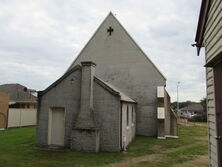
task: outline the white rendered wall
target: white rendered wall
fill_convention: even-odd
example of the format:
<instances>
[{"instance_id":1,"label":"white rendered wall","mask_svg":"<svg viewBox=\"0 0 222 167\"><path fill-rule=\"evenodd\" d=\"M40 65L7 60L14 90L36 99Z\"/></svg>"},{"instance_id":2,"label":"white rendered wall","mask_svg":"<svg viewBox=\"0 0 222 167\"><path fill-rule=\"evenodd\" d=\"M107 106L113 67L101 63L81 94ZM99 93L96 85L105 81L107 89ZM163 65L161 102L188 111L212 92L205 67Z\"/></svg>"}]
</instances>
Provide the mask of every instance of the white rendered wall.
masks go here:
<instances>
[{"instance_id":1,"label":"white rendered wall","mask_svg":"<svg viewBox=\"0 0 222 167\"><path fill-rule=\"evenodd\" d=\"M136 119L135 104L123 102L122 105L122 145L125 149L128 145L133 139L135 135L136 127ZM127 106L128 108L128 114L129 123L127 126Z\"/></svg>"}]
</instances>

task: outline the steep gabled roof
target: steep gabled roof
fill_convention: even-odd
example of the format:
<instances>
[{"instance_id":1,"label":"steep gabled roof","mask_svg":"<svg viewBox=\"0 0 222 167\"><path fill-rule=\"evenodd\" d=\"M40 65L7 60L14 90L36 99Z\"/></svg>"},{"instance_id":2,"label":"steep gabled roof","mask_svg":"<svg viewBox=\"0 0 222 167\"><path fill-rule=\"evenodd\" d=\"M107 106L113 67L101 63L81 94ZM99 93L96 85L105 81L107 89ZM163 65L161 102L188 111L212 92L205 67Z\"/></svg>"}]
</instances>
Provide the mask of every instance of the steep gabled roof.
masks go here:
<instances>
[{"instance_id":1,"label":"steep gabled roof","mask_svg":"<svg viewBox=\"0 0 222 167\"><path fill-rule=\"evenodd\" d=\"M132 103L136 103L136 101L135 101L131 98L126 95L122 92L117 89L117 88L106 82L96 77L94 77L94 81L111 93L114 95L119 96L121 101L131 102ZM68 76L72 73L77 70L81 70L82 67L80 65L76 65L75 67L68 71L62 76L47 88L43 91L39 91L38 93L40 97L41 96L48 92L49 91L54 87L58 85L61 82Z\"/></svg>"},{"instance_id":2,"label":"steep gabled roof","mask_svg":"<svg viewBox=\"0 0 222 167\"><path fill-rule=\"evenodd\" d=\"M123 101L127 102L136 103L136 101L135 101L131 98L126 95L122 92L118 90L118 89L109 83L102 80L96 77L94 77L94 81L103 87L111 93L115 95L120 96L120 100Z\"/></svg>"},{"instance_id":3,"label":"steep gabled roof","mask_svg":"<svg viewBox=\"0 0 222 167\"><path fill-rule=\"evenodd\" d=\"M73 72L77 70L81 70L81 66L80 65L76 65L75 67L68 71L57 80L53 83L47 88L43 91L39 91L38 94L38 96L41 96L46 93L54 87L56 86L61 82L68 76Z\"/></svg>"},{"instance_id":4,"label":"steep gabled roof","mask_svg":"<svg viewBox=\"0 0 222 167\"><path fill-rule=\"evenodd\" d=\"M74 61L72 62L67 71L74 67L77 64L75 64L77 60L85 50L90 43L97 33L101 28L104 23L109 17L113 17L114 19L119 25L122 29L127 35L138 49L139 50L140 50L147 60L148 61L152 64L152 65L165 80L166 80L166 78L155 65L148 57L139 46L126 30L117 19L112 13L111 11L108 15L100 25L97 29L93 35L89 40L87 43L80 52Z\"/></svg>"}]
</instances>

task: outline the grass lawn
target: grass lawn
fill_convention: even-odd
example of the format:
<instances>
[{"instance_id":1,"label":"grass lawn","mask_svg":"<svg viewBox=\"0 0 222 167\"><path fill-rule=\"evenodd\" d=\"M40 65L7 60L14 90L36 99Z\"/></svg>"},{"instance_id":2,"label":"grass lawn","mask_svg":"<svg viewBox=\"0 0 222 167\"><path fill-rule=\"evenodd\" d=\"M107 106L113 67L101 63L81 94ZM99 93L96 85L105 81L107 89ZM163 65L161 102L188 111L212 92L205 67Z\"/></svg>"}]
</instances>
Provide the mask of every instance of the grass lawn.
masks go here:
<instances>
[{"instance_id":1,"label":"grass lawn","mask_svg":"<svg viewBox=\"0 0 222 167\"><path fill-rule=\"evenodd\" d=\"M116 153L88 153L72 152L68 150L62 151L41 150L35 146L35 128L31 127L14 129L4 131L0 131L0 167L58 167L62 166L67 167L82 166L80 167L89 166L115 166L145 167L175 167L189 167L197 165L201 167L208 166L207 153L208 155L207 130L206 123L204 126L191 126L187 127L183 126L179 126L179 134L180 138L176 139L159 140L155 138L138 136L133 141L126 152Z\"/></svg>"}]
</instances>

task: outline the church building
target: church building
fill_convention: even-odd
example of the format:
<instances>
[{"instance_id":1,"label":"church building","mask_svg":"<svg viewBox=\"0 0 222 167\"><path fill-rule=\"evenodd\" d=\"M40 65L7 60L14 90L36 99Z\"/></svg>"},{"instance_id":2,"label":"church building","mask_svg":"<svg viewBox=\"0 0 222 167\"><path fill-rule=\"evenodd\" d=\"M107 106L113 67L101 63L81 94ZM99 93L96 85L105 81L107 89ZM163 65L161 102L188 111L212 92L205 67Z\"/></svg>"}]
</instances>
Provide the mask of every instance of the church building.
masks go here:
<instances>
[{"instance_id":1,"label":"church building","mask_svg":"<svg viewBox=\"0 0 222 167\"><path fill-rule=\"evenodd\" d=\"M152 136L156 136L159 138L164 138L177 135L176 117L170 106L170 98L165 89L166 79L163 75L136 43L112 13L109 14L77 57L72 63L64 75L43 91L38 92L38 115L37 138L37 145L41 147L59 146L69 148L76 151L95 152L101 151L116 152L126 149L128 145L133 139L135 135Z\"/></svg>"}]
</instances>

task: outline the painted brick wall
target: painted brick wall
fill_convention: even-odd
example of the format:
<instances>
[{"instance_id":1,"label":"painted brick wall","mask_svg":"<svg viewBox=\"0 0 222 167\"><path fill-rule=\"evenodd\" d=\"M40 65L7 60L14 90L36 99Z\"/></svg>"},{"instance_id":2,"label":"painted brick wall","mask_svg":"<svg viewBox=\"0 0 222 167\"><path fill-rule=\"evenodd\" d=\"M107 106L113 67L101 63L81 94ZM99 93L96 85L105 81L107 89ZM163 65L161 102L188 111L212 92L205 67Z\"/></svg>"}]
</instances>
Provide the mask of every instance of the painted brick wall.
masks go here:
<instances>
[{"instance_id":1,"label":"painted brick wall","mask_svg":"<svg viewBox=\"0 0 222 167\"><path fill-rule=\"evenodd\" d=\"M120 98L116 96L113 95L98 84L94 82L94 109L97 120L96 120L100 128L100 151L104 151L113 152L120 151L120 109L121 111L120 104Z\"/></svg>"},{"instance_id":2,"label":"painted brick wall","mask_svg":"<svg viewBox=\"0 0 222 167\"><path fill-rule=\"evenodd\" d=\"M48 114L50 107L64 107L65 109L65 146L69 148L70 142L71 128L73 127L73 123L77 117L78 111L79 113L80 99L80 92L81 72L78 70L71 74L56 86L51 89L50 91L43 95L41 100L40 103L41 107L39 108L38 109L38 116L37 137L37 145L42 146L44 146L48 144ZM73 83L70 82L71 79L74 79Z\"/></svg>"}]
</instances>

